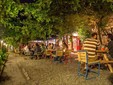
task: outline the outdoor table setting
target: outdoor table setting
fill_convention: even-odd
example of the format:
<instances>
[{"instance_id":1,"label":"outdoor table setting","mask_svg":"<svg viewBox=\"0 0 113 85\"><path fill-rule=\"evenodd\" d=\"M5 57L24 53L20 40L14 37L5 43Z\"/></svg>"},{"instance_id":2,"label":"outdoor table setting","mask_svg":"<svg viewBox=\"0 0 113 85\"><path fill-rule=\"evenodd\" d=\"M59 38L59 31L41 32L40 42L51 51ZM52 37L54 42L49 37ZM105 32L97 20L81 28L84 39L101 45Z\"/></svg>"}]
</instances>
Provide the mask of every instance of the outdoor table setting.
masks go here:
<instances>
[{"instance_id":1,"label":"outdoor table setting","mask_svg":"<svg viewBox=\"0 0 113 85\"><path fill-rule=\"evenodd\" d=\"M74 58L76 61L78 59L77 54L77 52L76 51L72 51L70 54L70 56Z\"/></svg>"},{"instance_id":2,"label":"outdoor table setting","mask_svg":"<svg viewBox=\"0 0 113 85\"><path fill-rule=\"evenodd\" d=\"M107 64L108 68L109 69L111 73L113 73L113 69L112 66L113 60L111 60L109 59L107 54L109 53L105 50L96 50L97 55L98 54L102 54L104 56L100 56L103 57L102 60L100 60L101 65L103 62L103 64Z\"/></svg>"}]
</instances>

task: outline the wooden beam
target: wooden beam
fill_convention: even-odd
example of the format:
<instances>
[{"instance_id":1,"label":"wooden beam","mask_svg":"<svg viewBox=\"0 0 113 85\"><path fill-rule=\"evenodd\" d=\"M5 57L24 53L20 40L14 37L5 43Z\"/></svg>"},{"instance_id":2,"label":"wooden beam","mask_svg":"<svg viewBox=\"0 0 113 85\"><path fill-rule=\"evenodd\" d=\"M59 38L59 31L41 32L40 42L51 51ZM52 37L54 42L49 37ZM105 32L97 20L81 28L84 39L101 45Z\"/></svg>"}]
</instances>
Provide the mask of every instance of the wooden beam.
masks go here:
<instances>
[{"instance_id":1,"label":"wooden beam","mask_svg":"<svg viewBox=\"0 0 113 85\"><path fill-rule=\"evenodd\" d=\"M113 63L113 61L109 61L104 60L100 61L100 63Z\"/></svg>"},{"instance_id":2,"label":"wooden beam","mask_svg":"<svg viewBox=\"0 0 113 85\"><path fill-rule=\"evenodd\" d=\"M111 64L107 64L109 69L111 73L113 73L113 69ZM104 54L104 60L109 61L110 61L108 58L107 54Z\"/></svg>"}]
</instances>

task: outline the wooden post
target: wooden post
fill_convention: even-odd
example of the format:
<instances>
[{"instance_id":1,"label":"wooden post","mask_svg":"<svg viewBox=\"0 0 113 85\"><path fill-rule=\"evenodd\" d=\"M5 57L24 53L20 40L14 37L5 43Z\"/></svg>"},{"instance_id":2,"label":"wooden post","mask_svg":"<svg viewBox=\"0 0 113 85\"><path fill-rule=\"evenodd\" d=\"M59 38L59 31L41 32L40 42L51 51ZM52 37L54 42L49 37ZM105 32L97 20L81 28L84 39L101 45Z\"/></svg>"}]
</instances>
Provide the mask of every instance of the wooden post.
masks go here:
<instances>
[{"instance_id":1,"label":"wooden post","mask_svg":"<svg viewBox=\"0 0 113 85\"><path fill-rule=\"evenodd\" d=\"M107 64L109 69L111 73L113 73L113 69L111 64ZM106 61L110 61L109 60L107 56L107 54L104 54L104 58Z\"/></svg>"}]
</instances>

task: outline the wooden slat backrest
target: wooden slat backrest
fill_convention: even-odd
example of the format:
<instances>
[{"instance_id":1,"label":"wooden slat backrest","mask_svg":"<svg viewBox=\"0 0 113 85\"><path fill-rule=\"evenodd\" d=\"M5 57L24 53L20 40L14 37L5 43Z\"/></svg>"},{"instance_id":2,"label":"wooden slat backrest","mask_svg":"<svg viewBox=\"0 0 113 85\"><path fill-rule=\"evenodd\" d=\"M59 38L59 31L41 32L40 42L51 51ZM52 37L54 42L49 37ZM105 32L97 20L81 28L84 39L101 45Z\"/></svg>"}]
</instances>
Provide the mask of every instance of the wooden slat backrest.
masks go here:
<instances>
[{"instance_id":1,"label":"wooden slat backrest","mask_svg":"<svg viewBox=\"0 0 113 85\"><path fill-rule=\"evenodd\" d=\"M66 50L65 53L65 55L70 55L72 51L73 50Z\"/></svg>"},{"instance_id":2,"label":"wooden slat backrest","mask_svg":"<svg viewBox=\"0 0 113 85\"><path fill-rule=\"evenodd\" d=\"M77 52L78 57L78 61L83 62L87 62L87 52L83 51L79 51L81 52Z\"/></svg>"},{"instance_id":3,"label":"wooden slat backrest","mask_svg":"<svg viewBox=\"0 0 113 85\"><path fill-rule=\"evenodd\" d=\"M50 50L46 50L46 55L50 55L51 53L51 51Z\"/></svg>"},{"instance_id":4,"label":"wooden slat backrest","mask_svg":"<svg viewBox=\"0 0 113 85\"><path fill-rule=\"evenodd\" d=\"M61 50L57 50L56 52L56 56L63 56L63 51Z\"/></svg>"}]
</instances>

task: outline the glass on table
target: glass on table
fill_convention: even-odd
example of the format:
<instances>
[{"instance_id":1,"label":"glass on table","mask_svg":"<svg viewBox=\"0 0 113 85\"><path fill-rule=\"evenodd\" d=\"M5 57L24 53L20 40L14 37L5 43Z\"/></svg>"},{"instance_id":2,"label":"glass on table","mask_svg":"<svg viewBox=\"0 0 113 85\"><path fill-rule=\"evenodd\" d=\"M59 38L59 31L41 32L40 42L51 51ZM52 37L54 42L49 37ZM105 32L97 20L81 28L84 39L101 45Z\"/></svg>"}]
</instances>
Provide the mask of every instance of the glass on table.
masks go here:
<instances>
[{"instance_id":1,"label":"glass on table","mask_svg":"<svg viewBox=\"0 0 113 85\"><path fill-rule=\"evenodd\" d=\"M101 50L104 51L105 50L105 46L103 45L101 45Z\"/></svg>"}]
</instances>

